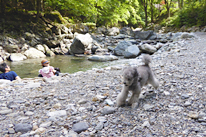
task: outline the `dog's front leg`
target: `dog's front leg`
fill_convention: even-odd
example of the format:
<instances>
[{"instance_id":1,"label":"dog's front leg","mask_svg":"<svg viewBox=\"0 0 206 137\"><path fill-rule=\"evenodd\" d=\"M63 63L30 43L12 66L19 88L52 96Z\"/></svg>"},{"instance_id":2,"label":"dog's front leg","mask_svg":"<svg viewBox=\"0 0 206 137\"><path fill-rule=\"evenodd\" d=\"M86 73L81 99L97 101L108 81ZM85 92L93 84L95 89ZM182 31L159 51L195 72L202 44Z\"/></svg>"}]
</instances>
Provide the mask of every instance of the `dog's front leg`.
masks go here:
<instances>
[{"instance_id":1,"label":"dog's front leg","mask_svg":"<svg viewBox=\"0 0 206 137\"><path fill-rule=\"evenodd\" d=\"M132 105L138 101L141 90L141 88L136 88L133 92L132 90L132 95L128 102L129 105Z\"/></svg>"},{"instance_id":2,"label":"dog's front leg","mask_svg":"<svg viewBox=\"0 0 206 137\"><path fill-rule=\"evenodd\" d=\"M116 104L117 102L117 107L119 107L125 104L126 102L127 97L129 92L129 88L126 86L124 86L122 91L121 92L117 97Z\"/></svg>"}]
</instances>

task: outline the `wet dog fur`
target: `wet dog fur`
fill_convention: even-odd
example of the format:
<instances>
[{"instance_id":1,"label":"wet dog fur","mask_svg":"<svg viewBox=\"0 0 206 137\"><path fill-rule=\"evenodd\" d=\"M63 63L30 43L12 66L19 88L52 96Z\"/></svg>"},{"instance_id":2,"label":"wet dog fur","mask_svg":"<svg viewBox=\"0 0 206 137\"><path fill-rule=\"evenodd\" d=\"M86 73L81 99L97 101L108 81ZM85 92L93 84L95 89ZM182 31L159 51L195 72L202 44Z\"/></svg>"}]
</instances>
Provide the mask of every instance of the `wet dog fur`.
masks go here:
<instances>
[{"instance_id":1,"label":"wet dog fur","mask_svg":"<svg viewBox=\"0 0 206 137\"><path fill-rule=\"evenodd\" d=\"M117 108L126 104L126 100L128 96L129 91L132 91L132 94L129 100L128 101L128 105L132 105L138 101L139 96L141 92L141 88L146 85L149 84L151 84L156 90L159 86L159 82L156 78L149 65L151 61L151 56L149 55L143 55L143 63L145 64L137 67L134 67L130 66L125 68L123 72L123 81L124 85L122 90L120 94L117 97L116 104L117 102Z\"/></svg>"}]
</instances>

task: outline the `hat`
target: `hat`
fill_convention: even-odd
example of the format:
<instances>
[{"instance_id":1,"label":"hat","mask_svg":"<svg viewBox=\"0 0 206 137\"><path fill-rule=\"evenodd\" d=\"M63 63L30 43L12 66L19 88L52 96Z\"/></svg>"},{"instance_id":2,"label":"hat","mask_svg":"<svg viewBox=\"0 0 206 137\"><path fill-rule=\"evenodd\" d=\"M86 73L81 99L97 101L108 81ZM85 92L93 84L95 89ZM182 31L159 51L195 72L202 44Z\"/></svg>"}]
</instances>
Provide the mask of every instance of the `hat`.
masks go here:
<instances>
[{"instance_id":1,"label":"hat","mask_svg":"<svg viewBox=\"0 0 206 137\"><path fill-rule=\"evenodd\" d=\"M41 62L42 65L50 63L49 62L49 61L45 59L44 58Z\"/></svg>"}]
</instances>

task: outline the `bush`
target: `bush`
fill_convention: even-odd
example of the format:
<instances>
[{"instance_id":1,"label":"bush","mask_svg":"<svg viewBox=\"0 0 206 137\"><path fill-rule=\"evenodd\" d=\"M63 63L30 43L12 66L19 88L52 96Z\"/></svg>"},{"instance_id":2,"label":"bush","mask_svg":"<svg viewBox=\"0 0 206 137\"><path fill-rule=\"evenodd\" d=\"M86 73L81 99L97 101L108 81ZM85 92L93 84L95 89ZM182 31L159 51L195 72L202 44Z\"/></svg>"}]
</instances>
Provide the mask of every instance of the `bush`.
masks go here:
<instances>
[{"instance_id":1,"label":"bush","mask_svg":"<svg viewBox=\"0 0 206 137\"><path fill-rule=\"evenodd\" d=\"M183 9L179 12L178 13L176 17L172 22L172 24L173 24L177 27L188 26L186 27L197 26L205 26L206 24L206 6L201 6L197 4L195 5L190 5L190 6Z\"/></svg>"}]
</instances>

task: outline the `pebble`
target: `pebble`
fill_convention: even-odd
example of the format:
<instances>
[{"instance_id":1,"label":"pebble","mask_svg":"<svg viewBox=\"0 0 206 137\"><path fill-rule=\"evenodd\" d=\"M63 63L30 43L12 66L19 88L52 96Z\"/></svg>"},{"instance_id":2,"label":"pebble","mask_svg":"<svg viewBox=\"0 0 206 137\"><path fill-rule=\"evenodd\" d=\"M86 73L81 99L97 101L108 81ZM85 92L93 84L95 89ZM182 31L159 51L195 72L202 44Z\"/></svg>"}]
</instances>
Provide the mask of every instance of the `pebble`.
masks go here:
<instances>
[{"instance_id":1,"label":"pebble","mask_svg":"<svg viewBox=\"0 0 206 137\"><path fill-rule=\"evenodd\" d=\"M51 117L57 117L66 116L67 114L68 113L64 110L59 110L61 111L48 112L48 114L47 115Z\"/></svg>"},{"instance_id":2,"label":"pebble","mask_svg":"<svg viewBox=\"0 0 206 137\"><path fill-rule=\"evenodd\" d=\"M80 132L87 130L89 127L87 123L85 122L80 122L75 124L74 124L72 128L72 130L78 133L82 133Z\"/></svg>"},{"instance_id":3,"label":"pebble","mask_svg":"<svg viewBox=\"0 0 206 137\"><path fill-rule=\"evenodd\" d=\"M14 126L15 132L18 132L25 133L32 130L32 126L33 125L24 123L21 123L17 124Z\"/></svg>"},{"instance_id":4,"label":"pebble","mask_svg":"<svg viewBox=\"0 0 206 137\"><path fill-rule=\"evenodd\" d=\"M105 115L111 114L115 112L116 109L113 107L105 106L101 111L102 114Z\"/></svg>"}]
</instances>

